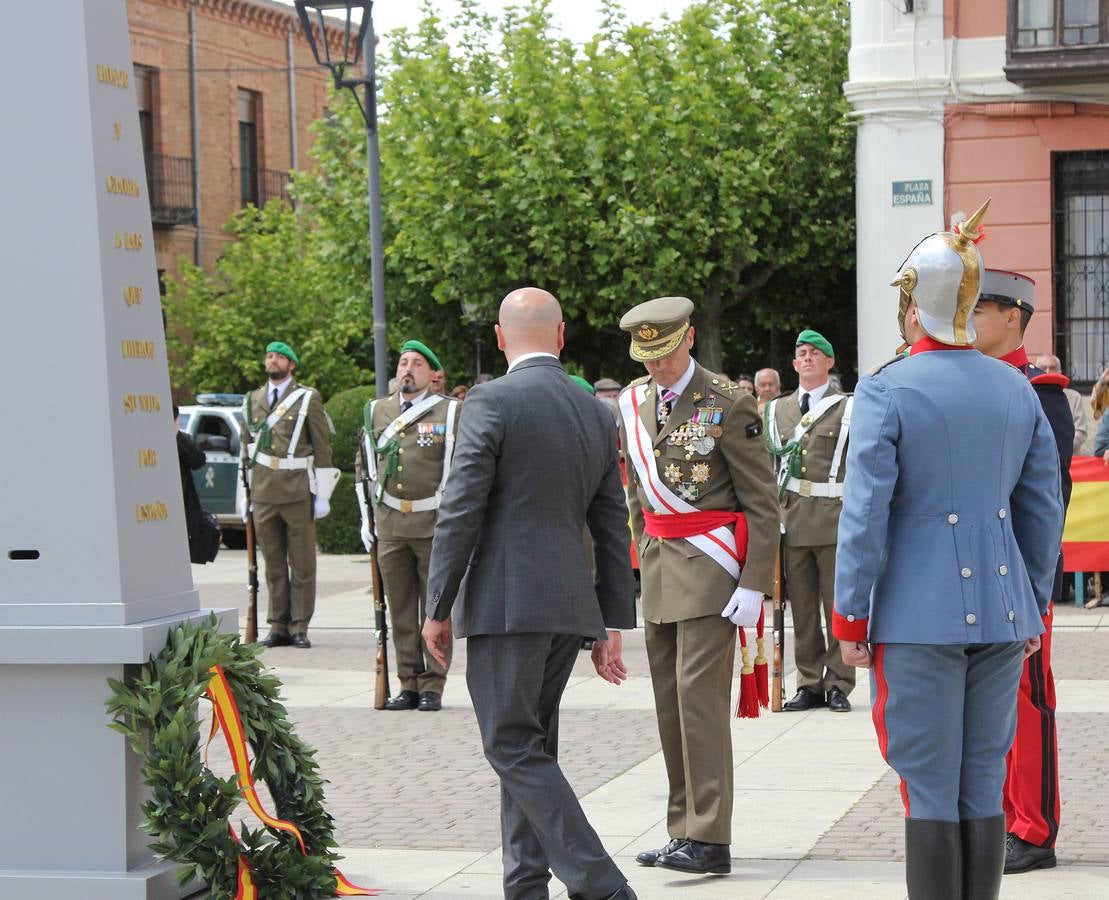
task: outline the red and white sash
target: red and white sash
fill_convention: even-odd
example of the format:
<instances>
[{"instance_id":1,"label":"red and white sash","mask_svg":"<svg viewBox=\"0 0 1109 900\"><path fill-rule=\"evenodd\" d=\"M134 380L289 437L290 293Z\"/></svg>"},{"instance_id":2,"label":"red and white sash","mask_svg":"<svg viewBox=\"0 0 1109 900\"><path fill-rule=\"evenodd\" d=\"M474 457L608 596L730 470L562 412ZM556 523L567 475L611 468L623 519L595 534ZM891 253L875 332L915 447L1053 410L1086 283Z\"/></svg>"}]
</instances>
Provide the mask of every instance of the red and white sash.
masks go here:
<instances>
[{"instance_id":1,"label":"red and white sash","mask_svg":"<svg viewBox=\"0 0 1109 900\"><path fill-rule=\"evenodd\" d=\"M638 413L638 408L645 400L648 388L646 383L627 388L620 396L619 403L628 439L628 453L652 511L659 515L681 515L700 512L697 508L675 494L659 476L653 450L653 442ZM683 538L713 560L738 581L741 569L740 557L737 551L733 533L727 527L721 526L703 533Z\"/></svg>"}]
</instances>

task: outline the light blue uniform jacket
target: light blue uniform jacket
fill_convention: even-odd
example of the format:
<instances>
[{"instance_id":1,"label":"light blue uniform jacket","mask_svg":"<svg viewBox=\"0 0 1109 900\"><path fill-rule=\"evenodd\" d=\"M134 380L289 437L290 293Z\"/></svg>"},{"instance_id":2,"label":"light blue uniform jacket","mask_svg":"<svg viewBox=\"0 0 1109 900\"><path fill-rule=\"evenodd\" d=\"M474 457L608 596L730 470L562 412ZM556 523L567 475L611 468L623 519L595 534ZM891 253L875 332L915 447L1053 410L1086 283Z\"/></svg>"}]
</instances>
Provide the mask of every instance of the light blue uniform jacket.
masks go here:
<instances>
[{"instance_id":1,"label":"light blue uniform jacket","mask_svg":"<svg viewBox=\"0 0 1109 900\"><path fill-rule=\"evenodd\" d=\"M1051 428L1027 379L1013 367L971 349L921 352L861 379L856 390L843 505L838 534L835 607L837 636L850 638L868 620L868 639L874 643L965 644L1021 641L1044 632L1041 615L1047 612L1063 527L1058 454Z\"/></svg>"}]
</instances>

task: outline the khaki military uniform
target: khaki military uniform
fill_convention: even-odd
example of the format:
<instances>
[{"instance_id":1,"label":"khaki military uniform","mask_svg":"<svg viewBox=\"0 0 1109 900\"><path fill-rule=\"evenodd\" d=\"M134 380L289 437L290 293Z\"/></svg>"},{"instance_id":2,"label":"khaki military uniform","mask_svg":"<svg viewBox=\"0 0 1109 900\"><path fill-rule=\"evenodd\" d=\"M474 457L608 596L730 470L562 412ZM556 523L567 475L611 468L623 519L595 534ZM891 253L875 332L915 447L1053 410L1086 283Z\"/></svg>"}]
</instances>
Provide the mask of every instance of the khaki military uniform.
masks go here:
<instances>
[{"instance_id":1,"label":"khaki military uniform","mask_svg":"<svg viewBox=\"0 0 1109 900\"><path fill-rule=\"evenodd\" d=\"M781 502L785 530L784 545L785 590L792 610L797 685L823 696L834 687L849 695L855 684L855 668L844 663L832 631L836 546L846 460L847 434L839 444L849 403L846 395L829 388L823 399L837 395L844 398L814 419L800 439L792 482L788 481ZM789 442L802 418L797 391L774 400L768 438L781 445ZM839 445L839 465L831 484L829 479Z\"/></svg>"},{"instance_id":2,"label":"khaki military uniform","mask_svg":"<svg viewBox=\"0 0 1109 900\"><path fill-rule=\"evenodd\" d=\"M733 797L733 766L730 735L731 697L737 628L721 614L737 584L722 567L685 539L656 539L644 534L643 509L652 509L634 466L635 440L621 423L621 442L629 476L629 505L639 557L646 640L660 734L669 782L667 821L670 836L717 844L730 844ZM738 584L766 594L772 591L779 532L779 514L774 492L771 459L765 444L754 398L740 391L735 384L697 365L691 381L675 402L664 427L656 419L658 387L646 377L629 386L648 385L638 413L652 444L643 450L668 488L699 510L742 511L746 515L749 534L747 560ZM681 426L694 420L707 422L711 441L691 450L681 438Z\"/></svg>"},{"instance_id":3,"label":"khaki military uniform","mask_svg":"<svg viewBox=\"0 0 1109 900\"><path fill-rule=\"evenodd\" d=\"M276 408L270 409L268 385L251 392L244 403L244 420L241 433L244 463L250 470L255 535L262 550L269 598L267 620L275 634L289 636L306 632L314 611L316 591L316 560L315 525L309 468L331 468L330 426L320 393L291 380L279 396ZM270 446L260 450L254 443L264 423L277 410L282 410L270 429ZM292 462L286 460L294 436L298 432ZM298 401L288 402L302 388L305 392ZM302 423L300 413L304 402L308 407Z\"/></svg>"},{"instance_id":4,"label":"khaki military uniform","mask_svg":"<svg viewBox=\"0 0 1109 900\"><path fill-rule=\"evenodd\" d=\"M396 431L396 470L390 474L388 453L375 452L377 483L370 488L378 498L373 510L379 563L391 618L397 676L402 690L442 694L447 672L428 652L420 636L425 614L427 576L440 492L458 424L459 403L452 398L443 398L404 429ZM401 395L397 393L367 405L372 407L372 431L375 442L400 415ZM365 431L360 445L358 465L360 472L366 452Z\"/></svg>"}]
</instances>

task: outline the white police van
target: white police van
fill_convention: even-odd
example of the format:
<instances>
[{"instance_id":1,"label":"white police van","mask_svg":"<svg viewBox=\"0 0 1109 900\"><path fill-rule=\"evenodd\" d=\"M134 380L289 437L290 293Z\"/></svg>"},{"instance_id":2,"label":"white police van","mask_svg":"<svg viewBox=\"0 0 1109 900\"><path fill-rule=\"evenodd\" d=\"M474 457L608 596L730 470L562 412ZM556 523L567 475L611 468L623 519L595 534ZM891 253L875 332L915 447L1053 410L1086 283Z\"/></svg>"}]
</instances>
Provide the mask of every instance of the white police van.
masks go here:
<instances>
[{"instance_id":1,"label":"white police van","mask_svg":"<svg viewBox=\"0 0 1109 900\"><path fill-rule=\"evenodd\" d=\"M196 405L180 406L179 428L191 436L206 457L205 465L192 473L202 507L216 516L223 532L224 543L230 548L239 549L245 546L245 527L236 507L236 490L239 477L240 455L240 430L242 415L243 394L197 394Z\"/></svg>"}]
</instances>

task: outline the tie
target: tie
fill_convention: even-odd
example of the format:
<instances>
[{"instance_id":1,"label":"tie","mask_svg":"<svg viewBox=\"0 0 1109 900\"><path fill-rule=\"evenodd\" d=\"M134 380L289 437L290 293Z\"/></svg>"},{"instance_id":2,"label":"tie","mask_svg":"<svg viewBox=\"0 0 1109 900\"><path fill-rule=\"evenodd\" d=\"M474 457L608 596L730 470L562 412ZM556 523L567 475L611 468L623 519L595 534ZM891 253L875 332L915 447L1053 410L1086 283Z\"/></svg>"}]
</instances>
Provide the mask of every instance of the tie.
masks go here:
<instances>
[{"instance_id":1,"label":"tie","mask_svg":"<svg viewBox=\"0 0 1109 900\"><path fill-rule=\"evenodd\" d=\"M800 407L802 414L808 414L810 407L810 396L808 392L805 392L802 396Z\"/></svg>"},{"instance_id":2,"label":"tie","mask_svg":"<svg viewBox=\"0 0 1109 900\"><path fill-rule=\"evenodd\" d=\"M411 401L402 401L401 408L401 412L403 413L408 411L413 405Z\"/></svg>"},{"instance_id":3,"label":"tie","mask_svg":"<svg viewBox=\"0 0 1109 900\"><path fill-rule=\"evenodd\" d=\"M269 405L271 410L277 405L278 399L278 390L276 387L272 387L270 394L270 401Z\"/></svg>"},{"instance_id":4,"label":"tie","mask_svg":"<svg viewBox=\"0 0 1109 900\"><path fill-rule=\"evenodd\" d=\"M678 398L678 394L668 388L664 388L661 393L661 400L658 411L658 422L660 426L665 426L668 420L674 401Z\"/></svg>"}]
</instances>

